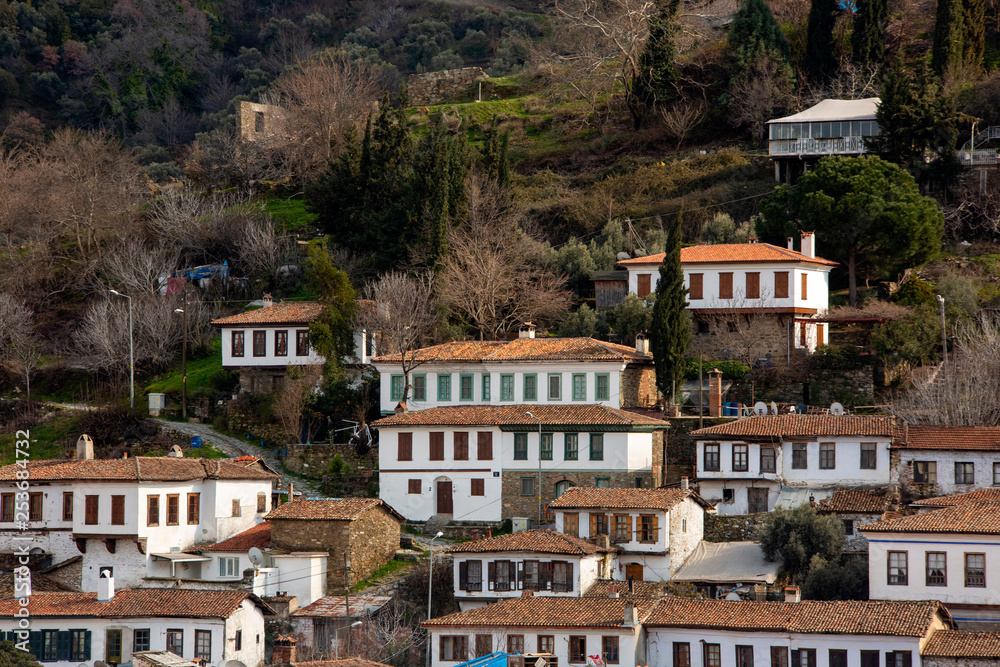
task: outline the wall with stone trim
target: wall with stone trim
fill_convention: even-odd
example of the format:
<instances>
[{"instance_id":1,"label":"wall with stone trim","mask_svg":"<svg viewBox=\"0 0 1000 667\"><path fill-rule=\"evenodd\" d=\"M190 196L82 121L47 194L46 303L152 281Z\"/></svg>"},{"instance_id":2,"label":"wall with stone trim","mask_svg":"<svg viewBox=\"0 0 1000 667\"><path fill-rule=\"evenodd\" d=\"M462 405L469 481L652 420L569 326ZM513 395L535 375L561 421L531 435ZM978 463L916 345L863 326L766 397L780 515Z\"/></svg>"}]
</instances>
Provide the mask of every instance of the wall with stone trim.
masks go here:
<instances>
[{"instance_id":1,"label":"wall with stone trim","mask_svg":"<svg viewBox=\"0 0 1000 667\"><path fill-rule=\"evenodd\" d=\"M292 444L287 446L287 453L283 462L286 468L293 472L307 476L320 477L330 474L329 467L335 456L339 455L344 463L350 466L351 475L360 475L377 469L378 450L374 448L364 455L360 457L351 445L322 443L323 444Z\"/></svg>"},{"instance_id":2,"label":"wall with stone trim","mask_svg":"<svg viewBox=\"0 0 1000 667\"><path fill-rule=\"evenodd\" d=\"M239 107L239 130L241 138L248 141L259 142L278 134L284 120L283 111L279 106L241 101Z\"/></svg>"},{"instance_id":3,"label":"wall with stone trim","mask_svg":"<svg viewBox=\"0 0 1000 667\"><path fill-rule=\"evenodd\" d=\"M704 522L704 541L711 542L756 541L758 532L768 513L749 515L728 515L706 514Z\"/></svg>"},{"instance_id":4,"label":"wall with stone trim","mask_svg":"<svg viewBox=\"0 0 1000 667\"><path fill-rule=\"evenodd\" d=\"M954 658L931 656L926 656L921 658L922 667L996 667L1000 664L1000 660L984 658ZM977 629L974 631L995 631L994 627L984 630Z\"/></svg>"},{"instance_id":5,"label":"wall with stone trim","mask_svg":"<svg viewBox=\"0 0 1000 667\"><path fill-rule=\"evenodd\" d=\"M651 365L641 365L633 364L626 367L621 376L621 386L622 408L628 408L633 407L652 408L656 406L659 400L659 393L656 384L655 368Z\"/></svg>"},{"instance_id":6,"label":"wall with stone trim","mask_svg":"<svg viewBox=\"0 0 1000 667\"><path fill-rule=\"evenodd\" d=\"M481 81L489 78L479 66L411 75L407 81L407 91L411 106L427 106L439 104L466 91L469 87Z\"/></svg>"}]
</instances>

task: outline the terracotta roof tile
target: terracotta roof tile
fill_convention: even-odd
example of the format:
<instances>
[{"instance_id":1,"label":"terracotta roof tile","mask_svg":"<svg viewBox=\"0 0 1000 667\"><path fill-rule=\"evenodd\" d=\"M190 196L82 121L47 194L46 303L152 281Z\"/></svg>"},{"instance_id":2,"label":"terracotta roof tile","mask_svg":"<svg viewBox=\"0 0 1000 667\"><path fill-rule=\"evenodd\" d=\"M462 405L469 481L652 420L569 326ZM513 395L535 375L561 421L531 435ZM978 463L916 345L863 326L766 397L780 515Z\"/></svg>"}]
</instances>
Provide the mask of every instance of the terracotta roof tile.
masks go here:
<instances>
[{"instance_id":1,"label":"terracotta roof tile","mask_svg":"<svg viewBox=\"0 0 1000 667\"><path fill-rule=\"evenodd\" d=\"M966 493L920 499L911 503L911 505L921 507L947 507L972 503L991 502L1000 503L1000 488L983 488L972 491Z\"/></svg>"},{"instance_id":2,"label":"terracotta roof tile","mask_svg":"<svg viewBox=\"0 0 1000 667\"><path fill-rule=\"evenodd\" d=\"M511 599L422 622L424 627L490 626L517 627L566 627L611 628L624 626L625 599L587 597L577 598L527 597ZM636 619L640 622L649 614L657 601L649 599L636 599Z\"/></svg>"},{"instance_id":3,"label":"terracotta roof tile","mask_svg":"<svg viewBox=\"0 0 1000 667\"><path fill-rule=\"evenodd\" d=\"M293 612L291 616L300 617L312 617L343 618L348 616L344 596L327 596L318 599L308 605ZM357 595L353 594L350 597L350 617L364 617L370 615L387 604L392 600L391 596L366 595L362 594Z\"/></svg>"},{"instance_id":4,"label":"terracotta roof tile","mask_svg":"<svg viewBox=\"0 0 1000 667\"><path fill-rule=\"evenodd\" d=\"M628 583L623 581L614 581L603 579L597 581L584 593L583 597L609 598L611 586L614 585L617 589L620 597L660 598L665 594L666 582L660 581L633 581L632 588L632 593L628 593Z\"/></svg>"},{"instance_id":5,"label":"terracotta roof tile","mask_svg":"<svg viewBox=\"0 0 1000 667\"><path fill-rule=\"evenodd\" d=\"M323 304L316 302L281 302L271 306L248 311L230 316L213 320L210 324L217 326L251 325L256 324L264 325L269 324L309 324L317 318L323 308Z\"/></svg>"},{"instance_id":6,"label":"terracotta roof tile","mask_svg":"<svg viewBox=\"0 0 1000 667\"><path fill-rule=\"evenodd\" d=\"M186 481L202 479L249 480L269 480L278 479L278 475L259 459L241 462L225 459L180 458L170 457L131 457L126 459L56 460L30 461L28 465L32 479L37 481L74 480L102 481L108 480L157 481ZM0 467L0 481L14 480L20 467L17 463Z\"/></svg>"},{"instance_id":7,"label":"terracotta roof tile","mask_svg":"<svg viewBox=\"0 0 1000 667\"><path fill-rule=\"evenodd\" d=\"M657 606L646 622L647 627L675 627L808 633L832 633L924 637L941 605L936 601L802 601L797 603L683 599L679 598L664 598Z\"/></svg>"},{"instance_id":8,"label":"terracotta roof tile","mask_svg":"<svg viewBox=\"0 0 1000 667\"><path fill-rule=\"evenodd\" d=\"M544 530L530 530L458 544L448 549L449 553L519 552L528 552L577 555L586 555L595 553L599 550L596 545L584 539L546 529Z\"/></svg>"},{"instance_id":9,"label":"terracotta roof tile","mask_svg":"<svg viewBox=\"0 0 1000 667\"><path fill-rule=\"evenodd\" d=\"M932 636L921 652L922 656L928 656L958 658L985 658L1000 659L1000 633L982 632L969 632L950 630L938 630Z\"/></svg>"},{"instance_id":10,"label":"terracotta roof tile","mask_svg":"<svg viewBox=\"0 0 1000 667\"><path fill-rule=\"evenodd\" d=\"M214 544L198 548L202 551L245 552L254 547L261 549L270 546L271 538L271 525L265 521L230 538Z\"/></svg>"},{"instance_id":11,"label":"terracotta roof tile","mask_svg":"<svg viewBox=\"0 0 1000 667\"><path fill-rule=\"evenodd\" d=\"M831 497L820 501L818 511L823 512L860 513L881 514L887 511L889 507L896 499L885 488L868 489L858 488L854 489L835 490Z\"/></svg>"},{"instance_id":12,"label":"terracotta roof tile","mask_svg":"<svg viewBox=\"0 0 1000 667\"><path fill-rule=\"evenodd\" d=\"M102 618L155 617L228 618L244 600L249 598L269 612L264 603L247 591L231 590L202 590L167 588L120 589L109 602L97 602L97 593L73 592L36 592L31 595L28 609L32 617L70 617L89 616ZM17 609L18 601L14 599L2 599L0 603L0 615L12 616Z\"/></svg>"},{"instance_id":13,"label":"terracotta roof tile","mask_svg":"<svg viewBox=\"0 0 1000 667\"><path fill-rule=\"evenodd\" d=\"M373 422L372 426L381 427L434 426L507 426L537 429L540 420L544 426L554 427L572 425L582 425L627 428L635 426L669 427L668 422L629 411L592 404L553 405L519 404L515 405L468 405L448 406L418 410L388 416ZM531 412L536 418L528 417L525 412Z\"/></svg>"},{"instance_id":14,"label":"terracotta roof tile","mask_svg":"<svg viewBox=\"0 0 1000 667\"><path fill-rule=\"evenodd\" d=\"M394 509L378 498L345 498L341 499L300 499L281 505L270 512L265 518L269 520L281 519L288 520L353 520L358 518L367 511L381 506L394 515L402 519Z\"/></svg>"},{"instance_id":15,"label":"terracotta roof tile","mask_svg":"<svg viewBox=\"0 0 1000 667\"><path fill-rule=\"evenodd\" d=\"M700 439L713 438L739 438L768 437L773 438L823 436L853 436L886 437L898 440L903 438L903 425L893 417L881 416L846 415L789 415L755 415L738 419L718 425L692 431L691 435Z\"/></svg>"},{"instance_id":16,"label":"terracotta roof tile","mask_svg":"<svg viewBox=\"0 0 1000 667\"><path fill-rule=\"evenodd\" d=\"M1000 535L1000 503L992 502L978 502L961 504L936 510L923 512L916 514L887 518L859 527L862 532L948 533L979 534Z\"/></svg>"},{"instance_id":17,"label":"terracotta roof tile","mask_svg":"<svg viewBox=\"0 0 1000 667\"><path fill-rule=\"evenodd\" d=\"M652 356L638 353L635 348L584 337L571 338L520 338L507 341L455 341L416 350L412 355L413 359L420 362L477 362L552 361L640 361L652 363ZM394 354L374 358L374 363L387 363L400 361L400 354Z\"/></svg>"},{"instance_id":18,"label":"terracotta roof tile","mask_svg":"<svg viewBox=\"0 0 1000 667\"><path fill-rule=\"evenodd\" d=\"M722 244L690 246L681 249L681 264L724 263L748 263L752 262L769 263L781 262L806 263L837 267L838 263L818 257L810 258L796 251L765 243L747 243L745 244ZM664 262L665 252L621 261L617 264L624 267L653 265L658 266Z\"/></svg>"},{"instance_id":19,"label":"terracotta roof tile","mask_svg":"<svg viewBox=\"0 0 1000 667\"><path fill-rule=\"evenodd\" d=\"M899 444L908 449L937 450L1000 451L1000 427L921 426L909 425L906 441Z\"/></svg>"},{"instance_id":20,"label":"terracotta roof tile","mask_svg":"<svg viewBox=\"0 0 1000 667\"><path fill-rule=\"evenodd\" d=\"M65 592L72 591L73 589L57 580L42 574L32 572L30 576L31 582L31 589L33 594L41 592ZM15 576L13 572L0 572L0 598L13 598L15 591Z\"/></svg>"},{"instance_id":21,"label":"terracotta roof tile","mask_svg":"<svg viewBox=\"0 0 1000 667\"><path fill-rule=\"evenodd\" d=\"M552 509L599 508L616 509L656 509L669 510L687 497L698 498L693 491L676 488L658 489L573 487L565 492L548 506Z\"/></svg>"}]
</instances>

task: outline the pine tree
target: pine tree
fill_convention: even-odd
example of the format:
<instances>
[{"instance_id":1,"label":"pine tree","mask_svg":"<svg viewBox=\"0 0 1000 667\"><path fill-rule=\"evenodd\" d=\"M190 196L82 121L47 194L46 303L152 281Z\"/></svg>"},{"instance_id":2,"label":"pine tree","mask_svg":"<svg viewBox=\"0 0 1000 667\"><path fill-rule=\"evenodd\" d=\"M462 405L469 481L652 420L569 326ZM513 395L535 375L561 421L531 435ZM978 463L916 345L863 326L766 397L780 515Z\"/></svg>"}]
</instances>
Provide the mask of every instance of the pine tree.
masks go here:
<instances>
[{"instance_id":1,"label":"pine tree","mask_svg":"<svg viewBox=\"0 0 1000 667\"><path fill-rule=\"evenodd\" d=\"M963 41L965 30L965 20L962 0L938 0L931 57L931 66L940 77L962 65L964 48Z\"/></svg>"},{"instance_id":2,"label":"pine tree","mask_svg":"<svg viewBox=\"0 0 1000 667\"><path fill-rule=\"evenodd\" d=\"M984 53L985 33L985 0L964 0L963 10L964 14L964 33L963 37L964 65L975 73L979 73L982 67Z\"/></svg>"},{"instance_id":3,"label":"pine tree","mask_svg":"<svg viewBox=\"0 0 1000 667\"><path fill-rule=\"evenodd\" d=\"M738 78L750 70L755 62L763 56L767 55L780 62L787 64L790 56L790 46L780 26L764 0L745 0L735 15L727 37L733 56L734 71L732 78Z\"/></svg>"},{"instance_id":4,"label":"pine tree","mask_svg":"<svg viewBox=\"0 0 1000 667\"><path fill-rule=\"evenodd\" d=\"M634 84L635 96L648 108L676 97L676 84L680 77L676 64L677 50L675 44L675 38L677 30L677 17L680 5L680 0L668 0L649 22L649 36L639 60L639 73Z\"/></svg>"},{"instance_id":5,"label":"pine tree","mask_svg":"<svg viewBox=\"0 0 1000 667\"><path fill-rule=\"evenodd\" d=\"M687 309L687 292L680 260L682 241L682 214L675 217L667 242L667 252L660 268L650 328L650 345L654 360L657 386L663 395L673 398L674 384L682 379L685 368L685 353L692 337L690 315Z\"/></svg>"},{"instance_id":6,"label":"pine tree","mask_svg":"<svg viewBox=\"0 0 1000 667\"><path fill-rule=\"evenodd\" d=\"M885 34L888 18L888 5L887 0L858 0L853 24L852 43L854 61L862 65L881 66L885 59Z\"/></svg>"},{"instance_id":7,"label":"pine tree","mask_svg":"<svg viewBox=\"0 0 1000 667\"><path fill-rule=\"evenodd\" d=\"M837 64L834 52L834 41L833 32L836 22L837 0L812 0L808 21L806 60L807 70L814 81L819 81L830 78L835 74Z\"/></svg>"}]
</instances>

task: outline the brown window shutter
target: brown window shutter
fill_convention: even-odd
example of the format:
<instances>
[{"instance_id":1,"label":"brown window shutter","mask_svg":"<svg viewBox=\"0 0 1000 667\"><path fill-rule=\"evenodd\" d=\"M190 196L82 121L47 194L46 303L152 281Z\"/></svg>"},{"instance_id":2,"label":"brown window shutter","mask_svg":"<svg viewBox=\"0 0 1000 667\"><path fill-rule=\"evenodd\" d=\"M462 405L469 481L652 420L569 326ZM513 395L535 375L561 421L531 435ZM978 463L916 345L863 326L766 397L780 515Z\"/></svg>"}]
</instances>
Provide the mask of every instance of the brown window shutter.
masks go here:
<instances>
[{"instance_id":1,"label":"brown window shutter","mask_svg":"<svg viewBox=\"0 0 1000 667\"><path fill-rule=\"evenodd\" d=\"M817 345L821 345L824 344L824 334L825 330L823 324L816 324L817 334Z\"/></svg>"},{"instance_id":2,"label":"brown window shutter","mask_svg":"<svg viewBox=\"0 0 1000 667\"><path fill-rule=\"evenodd\" d=\"M551 584L553 577L553 566L552 562L542 562L539 566L539 572L541 579L541 589L546 590L551 588Z\"/></svg>"},{"instance_id":3,"label":"brown window shutter","mask_svg":"<svg viewBox=\"0 0 1000 667\"><path fill-rule=\"evenodd\" d=\"M648 295L651 291L651 274L638 274L637 279L637 296L642 297Z\"/></svg>"},{"instance_id":4,"label":"brown window shutter","mask_svg":"<svg viewBox=\"0 0 1000 667\"><path fill-rule=\"evenodd\" d=\"M719 274L720 286L720 292L719 297L722 299L729 299L733 298L733 273L729 272L724 272Z\"/></svg>"},{"instance_id":5,"label":"brown window shutter","mask_svg":"<svg viewBox=\"0 0 1000 667\"><path fill-rule=\"evenodd\" d=\"M459 461L467 461L469 457L468 444L468 432L456 432L454 435L454 460Z\"/></svg>"},{"instance_id":6,"label":"brown window shutter","mask_svg":"<svg viewBox=\"0 0 1000 667\"><path fill-rule=\"evenodd\" d=\"M808 299L808 274L801 274L801 298L804 300Z\"/></svg>"},{"instance_id":7,"label":"brown window shutter","mask_svg":"<svg viewBox=\"0 0 1000 667\"><path fill-rule=\"evenodd\" d=\"M745 274L746 278L746 298L752 299L756 299L760 298L760 272L748 272Z\"/></svg>"},{"instance_id":8,"label":"brown window shutter","mask_svg":"<svg viewBox=\"0 0 1000 667\"><path fill-rule=\"evenodd\" d=\"M653 541L658 541L659 536L658 531L659 527L658 522L658 515L654 514L652 516L652 525L653 533L652 537Z\"/></svg>"},{"instance_id":9,"label":"brown window shutter","mask_svg":"<svg viewBox=\"0 0 1000 667\"><path fill-rule=\"evenodd\" d=\"M198 524L200 520L200 494L192 493L188 495L188 515L187 520L188 524Z\"/></svg>"},{"instance_id":10,"label":"brown window shutter","mask_svg":"<svg viewBox=\"0 0 1000 667\"><path fill-rule=\"evenodd\" d=\"M488 590L493 590L496 578L496 565L495 561L490 561L488 564Z\"/></svg>"},{"instance_id":11,"label":"brown window shutter","mask_svg":"<svg viewBox=\"0 0 1000 667\"><path fill-rule=\"evenodd\" d=\"M573 562L567 560L566 564L567 580L567 585L569 585L571 591L574 586L574 567Z\"/></svg>"},{"instance_id":12,"label":"brown window shutter","mask_svg":"<svg viewBox=\"0 0 1000 667\"><path fill-rule=\"evenodd\" d=\"M807 326L804 322L800 324L800 346L804 347L807 346Z\"/></svg>"},{"instance_id":13,"label":"brown window shutter","mask_svg":"<svg viewBox=\"0 0 1000 667\"><path fill-rule=\"evenodd\" d=\"M788 298L789 278L789 272L775 272L775 298Z\"/></svg>"},{"instance_id":14,"label":"brown window shutter","mask_svg":"<svg viewBox=\"0 0 1000 667\"><path fill-rule=\"evenodd\" d=\"M590 528L588 536L589 538L594 539L597 535L597 514L593 512L589 513L590 525L589 523Z\"/></svg>"},{"instance_id":15,"label":"brown window shutter","mask_svg":"<svg viewBox=\"0 0 1000 667\"><path fill-rule=\"evenodd\" d=\"M124 519L125 507L125 497L120 495L112 496L112 525L124 525L125 521Z\"/></svg>"},{"instance_id":16,"label":"brown window shutter","mask_svg":"<svg viewBox=\"0 0 1000 667\"><path fill-rule=\"evenodd\" d=\"M635 532L635 527L633 522L634 520L630 514L627 521L628 539L630 540L634 539Z\"/></svg>"},{"instance_id":17,"label":"brown window shutter","mask_svg":"<svg viewBox=\"0 0 1000 667\"><path fill-rule=\"evenodd\" d=\"M468 561L461 561L459 564L459 590L466 590L467 586L468 576Z\"/></svg>"},{"instance_id":18,"label":"brown window shutter","mask_svg":"<svg viewBox=\"0 0 1000 667\"><path fill-rule=\"evenodd\" d=\"M493 460L492 445L493 432L477 432L478 455L477 457L479 461Z\"/></svg>"},{"instance_id":19,"label":"brown window shutter","mask_svg":"<svg viewBox=\"0 0 1000 667\"><path fill-rule=\"evenodd\" d=\"M99 497L95 495L89 495L85 497L85 523L88 525L95 525L98 523L99 507Z\"/></svg>"},{"instance_id":20,"label":"brown window shutter","mask_svg":"<svg viewBox=\"0 0 1000 667\"><path fill-rule=\"evenodd\" d=\"M689 298L693 300L698 300L703 299L703 280L704 274L700 273L694 273L689 275L690 286L689 289Z\"/></svg>"},{"instance_id":21,"label":"brown window shutter","mask_svg":"<svg viewBox=\"0 0 1000 667\"><path fill-rule=\"evenodd\" d=\"M397 459L400 461L412 461L412 432L398 433L398 452Z\"/></svg>"},{"instance_id":22,"label":"brown window shutter","mask_svg":"<svg viewBox=\"0 0 1000 667\"><path fill-rule=\"evenodd\" d=\"M430 441L429 460L434 461L444 461L444 432L430 432Z\"/></svg>"}]
</instances>

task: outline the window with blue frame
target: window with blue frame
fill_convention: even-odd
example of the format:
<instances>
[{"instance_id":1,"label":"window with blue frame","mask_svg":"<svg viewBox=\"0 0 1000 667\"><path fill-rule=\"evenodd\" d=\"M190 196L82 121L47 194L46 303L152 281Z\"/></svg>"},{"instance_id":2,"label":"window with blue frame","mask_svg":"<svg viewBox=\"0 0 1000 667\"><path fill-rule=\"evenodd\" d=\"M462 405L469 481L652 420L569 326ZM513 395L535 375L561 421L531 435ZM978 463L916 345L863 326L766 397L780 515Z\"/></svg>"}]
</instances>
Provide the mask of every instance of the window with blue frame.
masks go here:
<instances>
[{"instance_id":1,"label":"window with blue frame","mask_svg":"<svg viewBox=\"0 0 1000 667\"><path fill-rule=\"evenodd\" d=\"M472 401L474 398L473 391L474 393L474 376L471 374L460 374L460 392L459 397L460 401Z\"/></svg>"},{"instance_id":2,"label":"window with blue frame","mask_svg":"<svg viewBox=\"0 0 1000 667\"><path fill-rule=\"evenodd\" d=\"M437 389L437 401L451 401L451 374L437 374L437 380L438 384Z\"/></svg>"},{"instance_id":3,"label":"window with blue frame","mask_svg":"<svg viewBox=\"0 0 1000 667\"><path fill-rule=\"evenodd\" d=\"M553 373L548 375L548 399L555 401L561 400L561 374Z\"/></svg>"},{"instance_id":4,"label":"window with blue frame","mask_svg":"<svg viewBox=\"0 0 1000 667\"><path fill-rule=\"evenodd\" d=\"M488 373L484 373L482 376L482 401L487 402L491 400L491 375Z\"/></svg>"},{"instance_id":5,"label":"window with blue frame","mask_svg":"<svg viewBox=\"0 0 1000 667\"><path fill-rule=\"evenodd\" d=\"M418 401L426 401L426 374L413 375L413 400Z\"/></svg>"},{"instance_id":6,"label":"window with blue frame","mask_svg":"<svg viewBox=\"0 0 1000 667\"><path fill-rule=\"evenodd\" d=\"M572 433L565 434L564 447L564 460L571 461L578 460L578 434Z\"/></svg>"},{"instance_id":7,"label":"window with blue frame","mask_svg":"<svg viewBox=\"0 0 1000 667\"><path fill-rule=\"evenodd\" d=\"M514 460L527 460L528 456L527 433L514 433Z\"/></svg>"},{"instance_id":8,"label":"window with blue frame","mask_svg":"<svg viewBox=\"0 0 1000 667\"><path fill-rule=\"evenodd\" d=\"M610 375L607 373L599 373L595 375L595 401L605 401L610 399Z\"/></svg>"},{"instance_id":9,"label":"window with blue frame","mask_svg":"<svg viewBox=\"0 0 1000 667\"><path fill-rule=\"evenodd\" d=\"M572 400L577 401L585 401L587 397L586 394L586 374L573 374L572 379Z\"/></svg>"},{"instance_id":10,"label":"window with blue frame","mask_svg":"<svg viewBox=\"0 0 1000 667\"><path fill-rule=\"evenodd\" d=\"M392 375L390 379L390 400L395 401L401 401L404 388L404 376L400 375Z\"/></svg>"},{"instance_id":11,"label":"window with blue frame","mask_svg":"<svg viewBox=\"0 0 1000 667\"><path fill-rule=\"evenodd\" d=\"M603 434L599 433L590 434L590 461L604 461L604 447Z\"/></svg>"},{"instance_id":12,"label":"window with blue frame","mask_svg":"<svg viewBox=\"0 0 1000 667\"><path fill-rule=\"evenodd\" d=\"M551 461L553 458L553 433L543 433L541 436L541 441L540 454L541 460Z\"/></svg>"},{"instance_id":13,"label":"window with blue frame","mask_svg":"<svg viewBox=\"0 0 1000 667\"><path fill-rule=\"evenodd\" d=\"M523 382L523 400L528 401L533 401L537 400L537 374L532 373L530 374L525 374Z\"/></svg>"}]
</instances>

